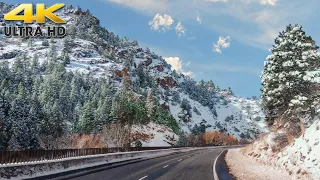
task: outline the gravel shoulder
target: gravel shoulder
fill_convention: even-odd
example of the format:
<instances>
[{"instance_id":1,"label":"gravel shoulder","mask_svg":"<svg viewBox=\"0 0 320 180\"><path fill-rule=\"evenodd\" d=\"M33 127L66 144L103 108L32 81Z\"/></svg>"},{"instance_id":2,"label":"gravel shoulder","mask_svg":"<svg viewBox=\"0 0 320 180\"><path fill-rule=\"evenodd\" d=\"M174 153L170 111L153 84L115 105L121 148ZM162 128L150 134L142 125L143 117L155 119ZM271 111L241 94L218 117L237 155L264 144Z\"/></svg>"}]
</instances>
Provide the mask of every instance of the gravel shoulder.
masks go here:
<instances>
[{"instance_id":1,"label":"gravel shoulder","mask_svg":"<svg viewBox=\"0 0 320 180\"><path fill-rule=\"evenodd\" d=\"M244 156L241 152L241 149L230 149L226 155L226 162L229 168L232 175L238 180L272 180L276 179L287 180L291 180L292 178L286 171L281 169L266 165L255 160L249 157Z\"/></svg>"}]
</instances>

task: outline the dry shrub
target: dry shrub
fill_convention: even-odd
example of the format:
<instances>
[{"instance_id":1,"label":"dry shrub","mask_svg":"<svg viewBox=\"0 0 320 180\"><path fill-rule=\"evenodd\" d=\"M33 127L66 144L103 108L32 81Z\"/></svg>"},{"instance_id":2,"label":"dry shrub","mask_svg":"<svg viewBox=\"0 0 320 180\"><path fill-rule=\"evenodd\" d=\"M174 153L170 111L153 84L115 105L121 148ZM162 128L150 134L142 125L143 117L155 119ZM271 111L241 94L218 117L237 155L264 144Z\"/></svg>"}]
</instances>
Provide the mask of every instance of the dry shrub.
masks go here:
<instances>
[{"instance_id":1,"label":"dry shrub","mask_svg":"<svg viewBox=\"0 0 320 180\"><path fill-rule=\"evenodd\" d=\"M296 138L300 137L302 134L304 130L304 127L303 122L302 124L300 120L296 120L288 122L284 125L284 129L287 133L287 134Z\"/></svg>"},{"instance_id":2,"label":"dry shrub","mask_svg":"<svg viewBox=\"0 0 320 180\"><path fill-rule=\"evenodd\" d=\"M251 141L246 139L240 139L239 142L239 144L244 145L249 144L253 141L251 139Z\"/></svg>"},{"instance_id":3,"label":"dry shrub","mask_svg":"<svg viewBox=\"0 0 320 180\"><path fill-rule=\"evenodd\" d=\"M241 149L241 151L244 155L246 154L250 156L251 156L256 152L254 151L258 149L256 148L261 148L265 150L268 150L265 148L269 148L268 144L266 140L266 138L270 135L270 131L269 133L262 134L253 142L245 147Z\"/></svg>"},{"instance_id":4,"label":"dry shrub","mask_svg":"<svg viewBox=\"0 0 320 180\"><path fill-rule=\"evenodd\" d=\"M190 146L205 146L205 144L201 135L190 135L192 136L188 136L189 147Z\"/></svg>"},{"instance_id":5,"label":"dry shrub","mask_svg":"<svg viewBox=\"0 0 320 180\"><path fill-rule=\"evenodd\" d=\"M116 124L110 124L104 127L101 134L101 139L102 137L104 144L105 142L106 147L129 147L130 145L130 140L131 126L127 125L125 125L118 123L114 123Z\"/></svg>"},{"instance_id":6,"label":"dry shrub","mask_svg":"<svg viewBox=\"0 0 320 180\"><path fill-rule=\"evenodd\" d=\"M203 141L208 145L234 145L239 144L238 140L235 137L224 134L218 131L210 131L205 133L204 133L202 137Z\"/></svg>"},{"instance_id":7,"label":"dry shrub","mask_svg":"<svg viewBox=\"0 0 320 180\"><path fill-rule=\"evenodd\" d=\"M149 141L154 138L155 134L150 133L150 134L145 133L141 132L132 132L131 135L131 141L134 142L138 140L145 141L145 142Z\"/></svg>"},{"instance_id":8,"label":"dry shrub","mask_svg":"<svg viewBox=\"0 0 320 180\"><path fill-rule=\"evenodd\" d=\"M276 136L272 139L273 143L271 145L272 151L275 152L279 152L286 147L289 143L288 135L284 133L279 133L274 135Z\"/></svg>"},{"instance_id":9,"label":"dry shrub","mask_svg":"<svg viewBox=\"0 0 320 180\"><path fill-rule=\"evenodd\" d=\"M56 149L71 149L92 148L102 148L106 147L100 136L96 135L88 134L69 134L71 135L66 135L56 138L55 138L51 136L47 136L43 135L39 136L40 148L49 150Z\"/></svg>"},{"instance_id":10,"label":"dry shrub","mask_svg":"<svg viewBox=\"0 0 320 180\"><path fill-rule=\"evenodd\" d=\"M105 145L102 139L99 135L87 134L73 134L72 137L72 148L80 149L83 148L104 148L105 146Z\"/></svg>"},{"instance_id":11,"label":"dry shrub","mask_svg":"<svg viewBox=\"0 0 320 180\"><path fill-rule=\"evenodd\" d=\"M38 139L39 140L40 148L43 149L49 150L58 149L72 149L72 136L70 135L65 135L60 137L56 137L44 135L40 135Z\"/></svg>"}]
</instances>

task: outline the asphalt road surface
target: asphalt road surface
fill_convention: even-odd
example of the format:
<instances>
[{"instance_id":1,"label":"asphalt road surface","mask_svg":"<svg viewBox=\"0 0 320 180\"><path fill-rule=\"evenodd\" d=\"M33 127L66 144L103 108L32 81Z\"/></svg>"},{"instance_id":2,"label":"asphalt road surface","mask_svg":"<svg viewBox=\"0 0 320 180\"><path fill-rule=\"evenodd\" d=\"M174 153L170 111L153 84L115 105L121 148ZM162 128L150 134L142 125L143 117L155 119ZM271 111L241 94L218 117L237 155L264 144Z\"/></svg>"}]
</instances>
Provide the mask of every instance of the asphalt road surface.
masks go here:
<instances>
[{"instance_id":1,"label":"asphalt road surface","mask_svg":"<svg viewBox=\"0 0 320 180\"><path fill-rule=\"evenodd\" d=\"M211 149L206 149L170 155L164 157L160 157L143 161L122 166L113 168L106 170L93 173L85 175L80 177L72 178L72 180L157 180L214 180L213 169L213 165L215 160L220 153L227 148L217 148L213 149L209 148ZM229 171L224 166L223 161L221 162L217 161L217 166L222 167L217 169L222 169L218 174L229 173L224 171ZM229 178L220 178L220 180L231 179ZM228 175L223 175L224 177L228 177Z\"/></svg>"}]
</instances>

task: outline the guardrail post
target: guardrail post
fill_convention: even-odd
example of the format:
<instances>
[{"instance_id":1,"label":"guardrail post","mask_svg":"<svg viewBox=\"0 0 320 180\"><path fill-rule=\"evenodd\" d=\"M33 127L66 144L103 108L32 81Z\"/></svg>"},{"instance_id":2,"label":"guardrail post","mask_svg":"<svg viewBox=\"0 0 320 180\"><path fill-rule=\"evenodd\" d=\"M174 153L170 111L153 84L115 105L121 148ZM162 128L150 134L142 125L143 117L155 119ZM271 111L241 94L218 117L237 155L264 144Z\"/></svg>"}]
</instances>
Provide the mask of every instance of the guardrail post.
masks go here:
<instances>
[{"instance_id":1,"label":"guardrail post","mask_svg":"<svg viewBox=\"0 0 320 180\"><path fill-rule=\"evenodd\" d=\"M1 156L0 160L0 164L5 164L5 160L4 162L5 158L4 155L5 157L5 151L0 151Z\"/></svg>"}]
</instances>

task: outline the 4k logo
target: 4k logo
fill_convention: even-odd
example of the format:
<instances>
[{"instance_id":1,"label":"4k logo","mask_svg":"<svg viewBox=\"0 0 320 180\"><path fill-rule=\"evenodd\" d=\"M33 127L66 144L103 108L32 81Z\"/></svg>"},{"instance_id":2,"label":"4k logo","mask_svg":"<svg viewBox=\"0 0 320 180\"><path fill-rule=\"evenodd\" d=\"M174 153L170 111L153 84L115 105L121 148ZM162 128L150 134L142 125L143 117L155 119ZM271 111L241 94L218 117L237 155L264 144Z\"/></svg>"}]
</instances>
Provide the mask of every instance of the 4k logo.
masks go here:
<instances>
[{"instance_id":1,"label":"4k logo","mask_svg":"<svg viewBox=\"0 0 320 180\"><path fill-rule=\"evenodd\" d=\"M24 21L24 23L32 23L36 20L36 23L45 23L45 17L46 17L52 21L57 24L63 24L67 22L53 13L66 5L64 4L55 4L50 7L46 9L44 4L37 4L36 7L36 13L37 14L33 15L33 5L31 4L20 4L20 5L8 13L4 16L4 19L8 21ZM23 10L23 15L17 15L22 12Z\"/></svg>"}]
</instances>

